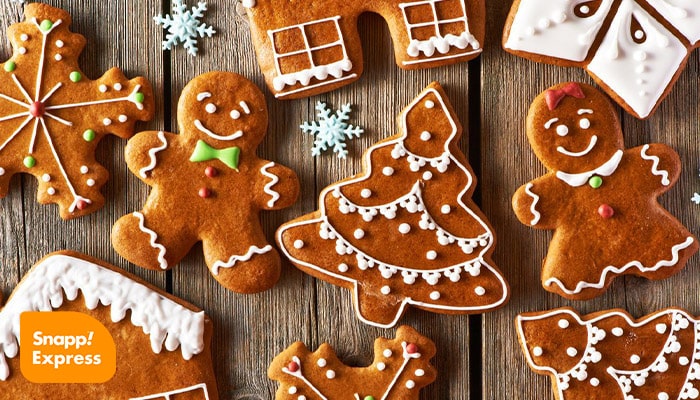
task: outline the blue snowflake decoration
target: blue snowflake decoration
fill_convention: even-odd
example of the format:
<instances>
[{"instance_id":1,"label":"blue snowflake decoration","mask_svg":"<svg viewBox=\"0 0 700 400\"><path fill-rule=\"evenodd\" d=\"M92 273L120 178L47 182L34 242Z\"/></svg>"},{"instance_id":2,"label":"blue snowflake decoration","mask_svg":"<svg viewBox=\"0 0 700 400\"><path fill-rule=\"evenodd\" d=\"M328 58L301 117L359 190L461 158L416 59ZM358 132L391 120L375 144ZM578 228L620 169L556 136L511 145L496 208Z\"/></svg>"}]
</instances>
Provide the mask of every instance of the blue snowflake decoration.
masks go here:
<instances>
[{"instance_id":1,"label":"blue snowflake decoration","mask_svg":"<svg viewBox=\"0 0 700 400\"><path fill-rule=\"evenodd\" d=\"M190 55L196 56L198 51L196 37L210 37L217 32L211 27L198 20L204 15L203 12L207 10L207 5L205 1L200 1L197 6L187 10L187 6L183 4L183 0L173 0L173 16L168 14L155 16L154 19L157 25L162 25L168 32L165 39L162 43L164 50L170 50L179 43L183 43L183 45Z\"/></svg>"},{"instance_id":2,"label":"blue snowflake decoration","mask_svg":"<svg viewBox=\"0 0 700 400\"><path fill-rule=\"evenodd\" d=\"M691 200L696 204L700 205L700 194L698 193L694 193L694 195Z\"/></svg>"},{"instance_id":3,"label":"blue snowflake decoration","mask_svg":"<svg viewBox=\"0 0 700 400\"><path fill-rule=\"evenodd\" d=\"M346 158L348 154L346 140L355 137L359 137L364 131L362 128L348 124L349 116L351 109L350 104L346 104L333 114L331 109L327 108L326 104L322 102L318 102L315 108L318 112L319 121L305 122L299 126L305 132L316 136L312 150L312 155L317 156L332 147L334 153L337 153L339 158Z\"/></svg>"}]
</instances>

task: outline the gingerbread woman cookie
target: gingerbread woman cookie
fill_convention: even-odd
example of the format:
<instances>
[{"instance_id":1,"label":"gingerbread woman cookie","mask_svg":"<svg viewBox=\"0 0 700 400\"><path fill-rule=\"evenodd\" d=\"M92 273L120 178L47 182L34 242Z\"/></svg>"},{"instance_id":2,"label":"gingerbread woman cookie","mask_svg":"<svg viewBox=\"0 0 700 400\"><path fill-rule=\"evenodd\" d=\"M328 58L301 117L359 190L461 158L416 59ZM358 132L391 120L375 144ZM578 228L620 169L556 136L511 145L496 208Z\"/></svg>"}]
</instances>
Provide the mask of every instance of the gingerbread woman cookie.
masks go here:
<instances>
[{"instance_id":1,"label":"gingerbread woman cookie","mask_svg":"<svg viewBox=\"0 0 700 400\"><path fill-rule=\"evenodd\" d=\"M680 176L680 160L674 150L662 144L649 144L631 149L624 149L623 138L616 111L604 95L591 86L574 83L564 83L551 88L537 97L531 107L527 119L527 134L534 153L550 172L520 187L513 197L513 209L522 223L534 228L555 230L542 270L542 282L545 289L571 299L587 299L600 295L618 275L632 274L652 279L663 279L681 270L690 256L698 251L698 242L685 227L656 202L657 197L670 189Z\"/></svg>"},{"instance_id":2,"label":"gingerbread woman cookie","mask_svg":"<svg viewBox=\"0 0 700 400\"><path fill-rule=\"evenodd\" d=\"M282 250L298 268L316 277L353 291L358 317L364 322L383 327L394 326L408 305L435 312L449 314L480 313L500 307L506 303L509 293L508 285L491 259L495 240L493 232L486 219L470 198L475 188L475 177L458 145L462 129L448 100L439 84L433 82L400 115L400 133L374 145L364 155L365 172L327 187L320 195L320 210L285 224L278 230L277 240Z\"/></svg>"},{"instance_id":3,"label":"gingerbread woman cookie","mask_svg":"<svg viewBox=\"0 0 700 400\"><path fill-rule=\"evenodd\" d=\"M257 158L256 149L266 134L268 119L265 97L255 85L238 74L226 72L212 72L195 77L184 89L179 101L178 110L179 135L165 132L142 132L129 141L126 151L126 160L131 171L153 188L142 210L120 218L113 228L112 241L116 251L133 263L149 269L166 270L179 262L196 242L201 241L206 262L215 278L228 289L242 293L259 292L275 285L280 273L280 257L266 240L258 218L259 211L285 208L295 202L300 187L294 171L275 163Z\"/></svg>"},{"instance_id":4,"label":"gingerbread woman cookie","mask_svg":"<svg viewBox=\"0 0 700 400\"><path fill-rule=\"evenodd\" d=\"M150 84L143 78L127 79L118 68L113 68L100 78L94 81L87 78L78 66L78 59L85 44L84 36L70 32L71 16L63 10L42 4L28 4L25 9L25 21L11 26L7 32L13 46L13 56L0 68L0 198L7 195L12 176L18 173L32 174L39 181L37 199L41 204L58 203L60 215L63 219L71 219L97 211L105 201L99 190L108 179L108 172L95 161L94 155L98 142L108 133L124 138L132 137L135 122L151 120L154 112L154 102Z\"/></svg>"},{"instance_id":5,"label":"gingerbread woman cookie","mask_svg":"<svg viewBox=\"0 0 700 400\"><path fill-rule=\"evenodd\" d=\"M528 364L534 372L551 377L556 400L612 399L667 400L698 399L700 395L700 321L683 310L670 308L634 320L626 311L617 309L598 312L582 317L569 307L548 311L523 314L516 317L516 327L520 343Z\"/></svg>"}]
</instances>

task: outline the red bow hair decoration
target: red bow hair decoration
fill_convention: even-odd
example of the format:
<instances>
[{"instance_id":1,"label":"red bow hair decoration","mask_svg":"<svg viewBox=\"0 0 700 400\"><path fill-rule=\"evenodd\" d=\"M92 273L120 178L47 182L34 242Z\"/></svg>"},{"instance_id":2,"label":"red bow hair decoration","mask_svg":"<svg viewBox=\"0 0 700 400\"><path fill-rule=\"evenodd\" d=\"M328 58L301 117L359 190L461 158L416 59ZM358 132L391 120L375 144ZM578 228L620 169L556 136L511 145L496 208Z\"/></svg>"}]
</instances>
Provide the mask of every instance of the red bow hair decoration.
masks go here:
<instances>
[{"instance_id":1,"label":"red bow hair decoration","mask_svg":"<svg viewBox=\"0 0 700 400\"><path fill-rule=\"evenodd\" d=\"M580 86L576 83L570 83L560 89L547 90L545 94L545 99L547 104L550 111L555 110L563 99L567 96L571 96L580 99L586 98Z\"/></svg>"}]
</instances>

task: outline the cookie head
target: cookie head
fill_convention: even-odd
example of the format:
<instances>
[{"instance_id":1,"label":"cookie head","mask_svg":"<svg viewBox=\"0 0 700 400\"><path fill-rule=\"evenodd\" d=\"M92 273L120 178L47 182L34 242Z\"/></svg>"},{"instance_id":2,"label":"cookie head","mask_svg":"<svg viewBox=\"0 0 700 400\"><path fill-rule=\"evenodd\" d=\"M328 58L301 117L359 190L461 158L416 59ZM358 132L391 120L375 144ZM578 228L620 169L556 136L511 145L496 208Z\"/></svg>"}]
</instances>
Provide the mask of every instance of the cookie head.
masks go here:
<instances>
[{"instance_id":1,"label":"cookie head","mask_svg":"<svg viewBox=\"0 0 700 400\"><path fill-rule=\"evenodd\" d=\"M545 166L551 170L575 173L587 171L602 165L624 146L621 130L615 109L603 94L591 86L575 83L565 83L553 87L539 95L532 104L527 119L527 132L530 143L536 155Z\"/></svg>"},{"instance_id":2,"label":"cookie head","mask_svg":"<svg viewBox=\"0 0 700 400\"><path fill-rule=\"evenodd\" d=\"M227 72L212 72L199 76L191 81L184 89L178 105L178 118L181 134L187 135L194 140L204 140L210 143L218 142L222 143L230 143L235 141L235 145L241 147L256 147L264 136L267 128L267 108L264 96L260 90L251 82L238 74Z\"/></svg>"}]
</instances>

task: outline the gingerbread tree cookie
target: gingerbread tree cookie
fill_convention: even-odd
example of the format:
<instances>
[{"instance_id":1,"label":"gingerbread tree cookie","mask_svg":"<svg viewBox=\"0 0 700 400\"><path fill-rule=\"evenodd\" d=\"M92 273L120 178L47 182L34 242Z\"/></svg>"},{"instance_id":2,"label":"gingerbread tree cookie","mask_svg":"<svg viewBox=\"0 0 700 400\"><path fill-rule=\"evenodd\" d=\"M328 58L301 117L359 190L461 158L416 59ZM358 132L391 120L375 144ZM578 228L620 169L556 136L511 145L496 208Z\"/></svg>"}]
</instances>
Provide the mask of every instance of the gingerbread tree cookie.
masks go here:
<instances>
[{"instance_id":1,"label":"gingerbread tree cookie","mask_svg":"<svg viewBox=\"0 0 700 400\"><path fill-rule=\"evenodd\" d=\"M42 204L54 203L59 205L61 218L69 219L95 212L105 202L99 190L108 178L108 172L95 161L94 153L99 140L108 133L127 139L133 134L134 122L150 120L153 115L153 97L150 84L143 78L128 80L119 69L113 68L100 78L93 81L87 78L78 66L78 59L85 44L84 36L70 32L71 17L67 12L44 4L28 4L25 9L25 21L10 26L8 34L13 46L13 56L3 64L0 73L0 197L6 197L12 175L25 172L36 177L39 183L37 199Z\"/></svg>"},{"instance_id":2,"label":"gingerbread tree cookie","mask_svg":"<svg viewBox=\"0 0 700 400\"><path fill-rule=\"evenodd\" d=\"M488 223L471 199L475 184L475 179L464 155L457 146L462 130L451 106L439 84L433 83L420 94L400 115L400 133L371 147L364 155L365 171L356 176L329 186L320 195L321 208L315 212L285 224L278 230L277 241L284 252L298 268L316 277L353 291L358 317L366 323L384 327L394 326L408 305L436 312L450 314L483 312L502 306L507 300L509 292L507 284L491 259L495 237Z\"/></svg>"},{"instance_id":3,"label":"gingerbread tree cookie","mask_svg":"<svg viewBox=\"0 0 700 400\"><path fill-rule=\"evenodd\" d=\"M572 299L588 299L601 294L617 275L631 274L653 279L663 279L681 270L690 256L698 250L698 242L685 227L656 202L657 197L670 189L677 180L680 173L680 161L674 150L662 144L650 144L625 150L617 113L605 96L591 86L567 82L549 89L536 98L530 109L527 120L527 134L533 151L550 172L520 187L513 197L513 208L520 221L534 228L555 230L543 267L542 282L545 289Z\"/></svg>"},{"instance_id":4,"label":"gingerbread tree cookie","mask_svg":"<svg viewBox=\"0 0 700 400\"><path fill-rule=\"evenodd\" d=\"M617 309L599 312L582 317L569 307L548 311L523 314L516 317L516 327L519 339L528 364L535 373L551 376L556 400L612 399L664 400L698 399L700 395L700 321L683 310L670 308L636 319L623 310Z\"/></svg>"},{"instance_id":5,"label":"gingerbread tree cookie","mask_svg":"<svg viewBox=\"0 0 700 400\"><path fill-rule=\"evenodd\" d=\"M419 390L435 381L436 371L429 361L436 353L435 344L408 326L400 326L397 331L395 340L379 338L375 341L374 352L374 362L369 367L349 367L339 360L330 345L324 344L314 352L310 352L303 343L297 342L275 358L268 370L268 377L281 383L276 395L276 400L320 399L327 400L419 400Z\"/></svg>"},{"instance_id":6,"label":"gingerbread tree cookie","mask_svg":"<svg viewBox=\"0 0 700 400\"><path fill-rule=\"evenodd\" d=\"M267 242L258 217L259 210L281 209L295 202L299 189L299 183L293 171L276 163L258 158L255 152L266 133L268 118L265 97L255 85L237 73L211 72L194 78L184 89L178 104L179 134L160 132L141 132L128 142L126 160L131 171L153 188L142 211L124 216L117 221L112 231L112 241L115 248L126 259L145 268L167 270L179 262L196 242L201 241L206 262L215 278L228 289L242 293L258 292L273 286L280 276L280 256Z\"/></svg>"}]
</instances>

